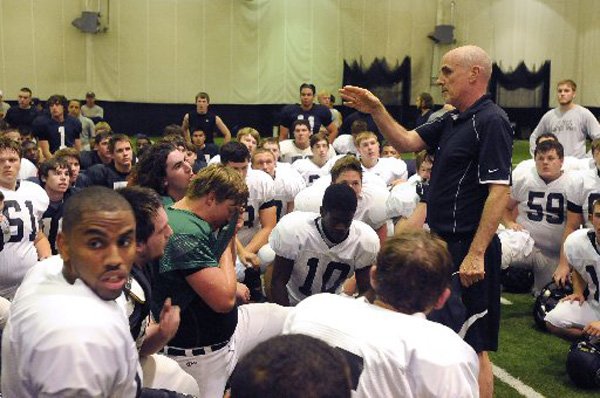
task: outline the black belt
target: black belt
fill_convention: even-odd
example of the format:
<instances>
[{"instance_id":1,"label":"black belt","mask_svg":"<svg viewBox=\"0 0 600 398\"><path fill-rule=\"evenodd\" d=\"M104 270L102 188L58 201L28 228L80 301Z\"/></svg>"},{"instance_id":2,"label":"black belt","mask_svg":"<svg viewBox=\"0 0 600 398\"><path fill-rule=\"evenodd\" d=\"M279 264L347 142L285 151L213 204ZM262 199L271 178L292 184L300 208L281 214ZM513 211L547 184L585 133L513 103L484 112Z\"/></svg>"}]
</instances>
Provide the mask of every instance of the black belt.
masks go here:
<instances>
[{"instance_id":1,"label":"black belt","mask_svg":"<svg viewBox=\"0 0 600 398\"><path fill-rule=\"evenodd\" d=\"M185 356L190 357L203 355L219 350L227 345L230 341L225 341L223 342L203 347L192 348L188 348L188 349L169 346L165 346L161 351L163 353L167 355L174 356Z\"/></svg>"}]
</instances>

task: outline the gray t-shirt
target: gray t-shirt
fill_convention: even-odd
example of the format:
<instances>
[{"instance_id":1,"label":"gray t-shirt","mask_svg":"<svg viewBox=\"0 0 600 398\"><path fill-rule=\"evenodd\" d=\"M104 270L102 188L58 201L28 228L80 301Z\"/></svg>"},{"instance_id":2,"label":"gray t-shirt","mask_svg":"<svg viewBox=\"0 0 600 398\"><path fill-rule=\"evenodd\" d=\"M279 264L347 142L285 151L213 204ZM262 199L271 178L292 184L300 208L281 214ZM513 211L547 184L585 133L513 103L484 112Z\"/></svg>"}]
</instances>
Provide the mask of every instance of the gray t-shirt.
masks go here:
<instances>
[{"instance_id":1,"label":"gray t-shirt","mask_svg":"<svg viewBox=\"0 0 600 398\"><path fill-rule=\"evenodd\" d=\"M582 158L586 156L586 150L585 143L588 136L591 140L600 138L600 125L592 113L587 109L579 105L575 105L575 107L563 113L557 108L548 111L542 118L530 137L530 151L533 157L535 146L535 141L538 136L544 133L550 132L556 135L559 141L564 146L564 155Z\"/></svg>"}]
</instances>

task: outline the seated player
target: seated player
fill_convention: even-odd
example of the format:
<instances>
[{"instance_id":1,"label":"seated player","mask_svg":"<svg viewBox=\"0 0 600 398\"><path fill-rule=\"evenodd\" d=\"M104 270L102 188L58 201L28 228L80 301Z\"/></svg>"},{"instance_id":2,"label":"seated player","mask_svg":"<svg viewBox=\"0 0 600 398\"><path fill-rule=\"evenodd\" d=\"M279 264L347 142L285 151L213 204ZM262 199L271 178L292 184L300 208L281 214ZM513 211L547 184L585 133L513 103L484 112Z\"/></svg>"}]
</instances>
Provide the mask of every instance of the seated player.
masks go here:
<instances>
[{"instance_id":1,"label":"seated player","mask_svg":"<svg viewBox=\"0 0 600 398\"><path fill-rule=\"evenodd\" d=\"M2 395L10 397L132 397L139 395L141 386L138 357L123 311L114 300L120 296L126 284L135 254L135 222L130 206L118 193L103 187L90 187L73 196L65 203L63 226L57 241L61 256L53 256L33 267L23 282L11 306L11 313L3 333L2 350Z\"/></svg>"},{"instance_id":2,"label":"seated player","mask_svg":"<svg viewBox=\"0 0 600 398\"><path fill-rule=\"evenodd\" d=\"M132 208L136 224L136 247L135 256L128 283L125 287L123 293L117 300L128 317L130 330L138 350L143 374L143 387L171 390L195 396L199 394L198 386L194 378L182 370L176 362L166 356L157 354L174 336L180 324L180 307L172 305L170 297L165 300L158 319L153 319L150 314L150 304L152 300L152 292L150 263L158 260L163 256L166 245L173 232L169 224L160 196L152 189L141 187L127 187L117 191L125 198Z\"/></svg>"},{"instance_id":3,"label":"seated player","mask_svg":"<svg viewBox=\"0 0 600 398\"><path fill-rule=\"evenodd\" d=\"M358 199L358 203L354 218L364 222L374 229L383 243L387 236L387 222L388 218L386 207L386 203L389 193L380 177L373 175L363 174L362 166L356 157L348 155L337 160L331 170L331 176L325 176L320 178L311 186L303 190L296 196L294 207L296 211L319 212L325 190L328 185L342 183L351 187L355 192Z\"/></svg>"},{"instance_id":4,"label":"seated player","mask_svg":"<svg viewBox=\"0 0 600 398\"><path fill-rule=\"evenodd\" d=\"M310 145L313 156L309 158L301 159L294 162L292 166L304 179L306 183L306 187L312 185L314 181L324 175L329 174L329 169L325 166L329 158L329 149L330 145L326 136L320 133L310 137Z\"/></svg>"},{"instance_id":5,"label":"seated player","mask_svg":"<svg viewBox=\"0 0 600 398\"><path fill-rule=\"evenodd\" d=\"M103 164L107 165L111 163L112 157L109 147L109 142L113 132L100 130L96 125L96 135L93 140L93 146L92 150L80 152L80 164L82 170L86 170L97 164Z\"/></svg>"},{"instance_id":6,"label":"seated player","mask_svg":"<svg viewBox=\"0 0 600 398\"><path fill-rule=\"evenodd\" d=\"M218 154L219 149L217 145L213 143L206 143L206 135L203 130L197 130L193 132L191 138L192 144L195 146L198 159L203 159L207 164L210 160L212 158Z\"/></svg>"},{"instance_id":7,"label":"seated player","mask_svg":"<svg viewBox=\"0 0 600 398\"><path fill-rule=\"evenodd\" d=\"M403 160L394 158L380 158L380 152L379 141L374 133L366 131L357 135L355 141L360 156L360 160L365 172L372 173L381 177L387 186L392 186L405 181L408 177L407 168L406 164Z\"/></svg>"},{"instance_id":8,"label":"seated player","mask_svg":"<svg viewBox=\"0 0 600 398\"><path fill-rule=\"evenodd\" d=\"M281 162L279 141L277 137L266 137L261 140L260 146L271 151L274 155L276 159L276 168L288 167L292 167L289 163Z\"/></svg>"},{"instance_id":9,"label":"seated player","mask_svg":"<svg viewBox=\"0 0 600 398\"><path fill-rule=\"evenodd\" d=\"M294 199L298 192L306 187L304 180L300 174L293 169L289 167L278 168L275 159L275 155L269 150L260 146L252 154L252 169L263 171L272 177L274 181L274 188L275 192L274 197L275 205L277 209L277 222L286 214L292 212L294 208Z\"/></svg>"},{"instance_id":10,"label":"seated player","mask_svg":"<svg viewBox=\"0 0 600 398\"><path fill-rule=\"evenodd\" d=\"M548 331L568 340L577 340L587 334L596 337L600 337L600 290L598 274L600 276L600 256L598 249L600 242L600 200L595 200L592 206L592 228L577 230L567 237L564 244L565 255L569 264L572 268L572 276L573 294L563 298L559 304L546 315L545 319ZM588 290L587 299L584 293Z\"/></svg>"},{"instance_id":11,"label":"seated player","mask_svg":"<svg viewBox=\"0 0 600 398\"><path fill-rule=\"evenodd\" d=\"M396 158L400 158L400 155L398 151L390 144L389 143L384 141L381 146L381 157L384 158L391 157Z\"/></svg>"},{"instance_id":12,"label":"seated player","mask_svg":"<svg viewBox=\"0 0 600 398\"><path fill-rule=\"evenodd\" d=\"M70 178L70 187L77 191L89 185L89 180L85 173L81 173L80 156L80 152L73 148L63 148L54 153L54 157L63 159L67 162L69 166Z\"/></svg>"},{"instance_id":13,"label":"seated player","mask_svg":"<svg viewBox=\"0 0 600 398\"><path fill-rule=\"evenodd\" d=\"M564 239L563 234L567 225L572 224L569 219L573 219L572 211L566 211L574 208L572 202L576 196L582 189L582 181L578 175L561 171L563 163L563 147L558 141L549 140L541 143L535 149L535 168L530 169L528 173L518 174L514 180L511 189L510 199L502 217L502 224L507 228L528 231L535 242L534 251L521 262L511 265L532 268L534 273L534 281L533 292L536 296L544 285L551 281L560 258L560 251ZM519 212L515 216L515 207Z\"/></svg>"},{"instance_id":14,"label":"seated player","mask_svg":"<svg viewBox=\"0 0 600 398\"><path fill-rule=\"evenodd\" d=\"M294 138L285 140L280 142L281 160L291 164L300 159L311 157L312 153L310 145L311 127L308 121L304 120L296 120L291 124L291 128ZM332 146L329 149L329 158L335 156L335 151Z\"/></svg>"},{"instance_id":15,"label":"seated player","mask_svg":"<svg viewBox=\"0 0 600 398\"><path fill-rule=\"evenodd\" d=\"M564 171L585 170L590 169L592 165L589 158L580 159L572 156L564 156L562 170ZM513 180L523 173L527 173L531 168L535 167L535 155L533 158L524 160L517 164L513 171ZM540 134L535 141L536 146L542 142L549 140L559 141L555 134L549 132Z\"/></svg>"},{"instance_id":16,"label":"seated player","mask_svg":"<svg viewBox=\"0 0 600 398\"><path fill-rule=\"evenodd\" d=\"M247 285L251 292L253 301L263 301L263 297L260 276L260 262L257 256L258 251L267 244L269 235L277 222L277 208L274 200L275 196L275 184L271 176L261 170L249 169L250 153L246 146L238 142L228 142L221 147L220 154L223 165L233 167L244 179L249 191L249 195L243 216L244 222L237 235L237 253L240 261L236 266L239 281ZM265 268L263 263L263 273Z\"/></svg>"},{"instance_id":17,"label":"seated player","mask_svg":"<svg viewBox=\"0 0 600 398\"><path fill-rule=\"evenodd\" d=\"M372 304L362 298L354 300L326 293L313 295L300 302L289 315L284 326L284 333L300 333L321 339L340 350L346 357L352 371L354 397L479 397L478 377L479 367L476 352L454 332L446 326L429 321L425 317L431 310L441 308L449 297L452 267L450 255L443 240L423 231L393 237L385 243L377 257L377 265L370 270L371 284L375 292L375 299Z\"/></svg>"},{"instance_id":18,"label":"seated player","mask_svg":"<svg viewBox=\"0 0 600 398\"><path fill-rule=\"evenodd\" d=\"M269 239L269 245L276 254L274 263L271 290L273 301L282 305L295 305L308 296L321 292L340 293L344 281L356 274L356 278L359 294L365 294L370 289L369 280L369 270L374 261L380 246L378 238L372 228L360 221L353 220L357 205L357 198L355 192L345 184L333 184L326 189L320 213L293 212L284 217L273 230Z\"/></svg>"},{"instance_id":19,"label":"seated player","mask_svg":"<svg viewBox=\"0 0 600 398\"><path fill-rule=\"evenodd\" d=\"M62 158L54 157L40 164L39 175L40 185L44 188L49 198L49 205L42 216L41 229L43 233L47 236L51 249L53 255L58 254L58 249L56 245L56 241L58 234L61 230L63 215L64 202L75 192L70 187L70 169L68 163Z\"/></svg>"},{"instance_id":20,"label":"seated player","mask_svg":"<svg viewBox=\"0 0 600 398\"><path fill-rule=\"evenodd\" d=\"M192 168L185 159L185 154L180 150L171 142L157 142L150 147L134 167L129 178L129 184L150 188L157 192L161 196L164 205L168 206L184 197L188 187L189 183L193 177Z\"/></svg>"},{"instance_id":21,"label":"seated player","mask_svg":"<svg viewBox=\"0 0 600 398\"><path fill-rule=\"evenodd\" d=\"M118 189L127 185L127 179L133 166L133 156L132 146L129 137L123 134L115 134L110 137L108 146L112 161L108 165L104 164L98 164L91 167L85 171L91 185L99 185L114 189Z\"/></svg>"},{"instance_id":22,"label":"seated player","mask_svg":"<svg viewBox=\"0 0 600 398\"><path fill-rule=\"evenodd\" d=\"M342 354L321 340L309 336L298 334L290 334L272 338L258 345L241 360L236 367L230 379L231 388L229 398L284 398L351 398L351 382L349 365Z\"/></svg>"},{"instance_id":23,"label":"seated player","mask_svg":"<svg viewBox=\"0 0 600 398\"><path fill-rule=\"evenodd\" d=\"M353 122L350 130L350 134L345 134L339 135L336 139L332 144L333 148L335 149L336 153L343 155L350 154L358 155L358 150L355 143L355 139L358 134L368 130L367 124L363 119L358 119Z\"/></svg>"},{"instance_id":24,"label":"seated player","mask_svg":"<svg viewBox=\"0 0 600 398\"><path fill-rule=\"evenodd\" d=\"M136 158L140 158L143 155L144 151L152 145L152 143L147 135L140 133L141 134L136 134L135 139L136 137Z\"/></svg>"},{"instance_id":25,"label":"seated player","mask_svg":"<svg viewBox=\"0 0 600 398\"><path fill-rule=\"evenodd\" d=\"M198 383L201 397L222 397L228 378L239 358L263 341L280 334L288 309L274 304L258 304L236 305L237 284L234 264L236 255L234 239L241 222L239 215L248 197L248 189L239 173L224 165L212 165L201 170L192 181L185 197L166 209L173 235L169 240L159 266L154 269L156 277L153 287L153 314L157 318L167 296L172 298L172 303L181 307L181 321L176 335L163 350L166 354L176 360L183 369L194 377Z\"/></svg>"}]
</instances>

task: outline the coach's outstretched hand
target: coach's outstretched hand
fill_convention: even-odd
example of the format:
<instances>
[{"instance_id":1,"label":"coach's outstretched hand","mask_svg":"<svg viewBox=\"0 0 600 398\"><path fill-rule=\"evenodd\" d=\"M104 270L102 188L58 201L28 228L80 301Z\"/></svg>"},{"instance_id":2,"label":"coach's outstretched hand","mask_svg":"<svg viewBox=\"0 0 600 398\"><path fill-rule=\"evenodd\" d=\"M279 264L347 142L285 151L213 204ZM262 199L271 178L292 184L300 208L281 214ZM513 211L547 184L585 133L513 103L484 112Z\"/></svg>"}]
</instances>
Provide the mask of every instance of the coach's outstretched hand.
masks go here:
<instances>
[{"instance_id":1,"label":"coach's outstretched hand","mask_svg":"<svg viewBox=\"0 0 600 398\"><path fill-rule=\"evenodd\" d=\"M384 107L380 100L372 93L366 89L348 85L339 90L340 95L343 101L343 104L364 113L371 113L384 108Z\"/></svg>"}]
</instances>

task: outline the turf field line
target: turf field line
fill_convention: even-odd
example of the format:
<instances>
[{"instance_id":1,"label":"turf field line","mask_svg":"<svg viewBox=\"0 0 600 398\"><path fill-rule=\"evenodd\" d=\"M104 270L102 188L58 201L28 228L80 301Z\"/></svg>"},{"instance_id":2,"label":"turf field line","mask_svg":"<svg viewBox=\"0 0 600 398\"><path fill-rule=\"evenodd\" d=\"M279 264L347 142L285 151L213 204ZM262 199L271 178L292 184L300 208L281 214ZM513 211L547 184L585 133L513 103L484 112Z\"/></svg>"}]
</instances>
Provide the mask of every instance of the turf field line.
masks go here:
<instances>
[{"instance_id":1,"label":"turf field line","mask_svg":"<svg viewBox=\"0 0 600 398\"><path fill-rule=\"evenodd\" d=\"M532 388L511 375L505 370L496 365L492 364L494 377L496 377L514 389L523 396L527 398L544 398L543 395L537 392Z\"/></svg>"}]
</instances>

